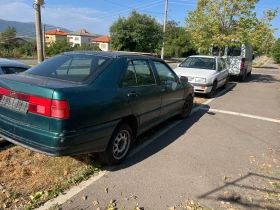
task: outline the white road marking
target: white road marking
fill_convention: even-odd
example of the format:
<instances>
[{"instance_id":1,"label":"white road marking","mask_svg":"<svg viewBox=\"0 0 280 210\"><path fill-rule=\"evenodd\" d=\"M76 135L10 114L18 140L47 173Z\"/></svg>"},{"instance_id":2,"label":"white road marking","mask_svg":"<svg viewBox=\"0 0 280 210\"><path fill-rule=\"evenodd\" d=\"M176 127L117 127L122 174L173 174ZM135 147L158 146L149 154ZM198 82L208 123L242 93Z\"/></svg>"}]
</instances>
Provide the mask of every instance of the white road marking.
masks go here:
<instances>
[{"instance_id":1,"label":"white road marking","mask_svg":"<svg viewBox=\"0 0 280 210\"><path fill-rule=\"evenodd\" d=\"M253 115L246 114L242 113L229 111L216 109L211 109L210 107L210 109L203 107L201 108L200 109L200 110L204 110L210 112L220 113L232 115L245 117L255 119L267 121L271 122L280 123L280 120L275 119L271 118L264 117Z\"/></svg>"},{"instance_id":2,"label":"white road marking","mask_svg":"<svg viewBox=\"0 0 280 210\"><path fill-rule=\"evenodd\" d=\"M64 195L59 195L58 197L47 202L42 206L36 209L39 210L44 210L49 208L55 204L62 204L66 202L72 198L74 196L99 179L109 172L108 171L112 170L114 167L107 167L107 170L102 170L104 171L100 172L98 176L92 177L86 181L82 182L77 186L72 187L70 190L66 191ZM179 121L174 122L164 129L160 131L151 138L151 139L147 140L142 144L133 149L130 153L128 157L129 158L131 157L144 148L158 138L164 134L177 125L183 121L181 120L177 120ZM223 94L235 86L232 84L227 88L219 92L216 96L216 97L208 100L201 105L193 109L190 115L191 115L203 108L203 106L207 105L208 104L216 98Z\"/></svg>"}]
</instances>

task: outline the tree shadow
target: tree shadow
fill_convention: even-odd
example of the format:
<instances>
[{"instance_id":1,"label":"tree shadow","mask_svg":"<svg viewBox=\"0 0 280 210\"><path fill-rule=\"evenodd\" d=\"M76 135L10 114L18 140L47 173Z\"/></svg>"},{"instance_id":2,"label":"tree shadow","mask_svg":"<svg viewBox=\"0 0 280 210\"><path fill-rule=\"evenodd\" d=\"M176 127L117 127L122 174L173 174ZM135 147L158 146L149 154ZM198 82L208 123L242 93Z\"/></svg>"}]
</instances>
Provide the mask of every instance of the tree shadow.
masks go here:
<instances>
[{"instance_id":1,"label":"tree shadow","mask_svg":"<svg viewBox=\"0 0 280 210\"><path fill-rule=\"evenodd\" d=\"M252 74L251 77L247 78L245 82L246 83L274 83L278 81L280 81L274 76L278 76L277 75L273 76L273 75L255 74Z\"/></svg>"},{"instance_id":2,"label":"tree shadow","mask_svg":"<svg viewBox=\"0 0 280 210\"><path fill-rule=\"evenodd\" d=\"M175 121L175 117L166 122L169 125L164 128L162 123L154 128L160 132L164 129L169 129L168 131L156 138L158 133L156 132L152 136L149 130L137 138L138 144L134 149L137 149L137 146L144 144L144 147L134 153L132 149L133 155L129 158L123 163L115 167L111 168L107 168L107 170L114 171L122 170L130 167L137 164L154 155L162 150L167 147L183 135L197 122L207 113L210 108L208 105L204 105L204 110L200 110L194 113L188 118L182 121L178 124L174 126L171 129L167 127L174 125ZM150 138L155 138L151 141L149 143ZM140 140L144 138L144 141Z\"/></svg>"},{"instance_id":3,"label":"tree shadow","mask_svg":"<svg viewBox=\"0 0 280 210\"><path fill-rule=\"evenodd\" d=\"M249 192L249 191L256 192L266 193L271 194L276 194L280 193L280 190L270 190L266 188L248 186L241 183L240 182L245 180L248 179L254 179L259 178L267 180L272 181L280 182L279 178L272 177L254 173L248 173L248 174L230 182L225 182L225 184L210 191L196 197L199 199L216 200L224 202L224 203L229 202L229 203L238 205L243 207L246 209L253 209L251 208L259 209L263 208L263 203L266 201L263 199L257 199L255 198L249 201L245 197L246 195L247 197ZM226 190L231 190L229 189L233 187L238 188L241 192L238 193L235 192L227 195L222 195L221 191L222 193ZM266 206L265 209L271 210L275 210L279 209L279 207L273 206ZM242 192L244 196L242 196L241 195ZM215 194L218 193L219 195ZM252 181L255 182L255 180Z\"/></svg>"},{"instance_id":4,"label":"tree shadow","mask_svg":"<svg viewBox=\"0 0 280 210\"><path fill-rule=\"evenodd\" d=\"M280 68L269 66L262 66L264 67L257 66L259 67L254 67L252 68L259 69L277 69L277 70Z\"/></svg>"}]
</instances>

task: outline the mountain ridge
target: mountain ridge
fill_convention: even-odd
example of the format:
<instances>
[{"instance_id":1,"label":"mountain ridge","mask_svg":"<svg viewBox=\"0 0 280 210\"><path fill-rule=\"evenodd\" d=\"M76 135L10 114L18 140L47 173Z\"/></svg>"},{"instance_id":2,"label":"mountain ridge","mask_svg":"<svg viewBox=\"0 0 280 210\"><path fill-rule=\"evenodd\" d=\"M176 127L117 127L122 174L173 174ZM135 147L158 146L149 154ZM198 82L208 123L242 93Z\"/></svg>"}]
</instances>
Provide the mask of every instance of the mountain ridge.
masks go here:
<instances>
[{"instance_id":1,"label":"mountain ridge","mask_svg":"<svg viewBox=\"0 0 280 210\"><path fill-rule=\"evenodd\" d=\"M26 22L12 21L8 20L0 19L0 33L5 31L8 26L13 27L16 29L17 33L17 35L22 37L25 38L35 38L36 36L36 31L35 22ZM42 23L42 25L45 25L46 31L51 30L58 28L66 32L70 32L70 30L60 27Z\"/></svg>"}]
</instances>

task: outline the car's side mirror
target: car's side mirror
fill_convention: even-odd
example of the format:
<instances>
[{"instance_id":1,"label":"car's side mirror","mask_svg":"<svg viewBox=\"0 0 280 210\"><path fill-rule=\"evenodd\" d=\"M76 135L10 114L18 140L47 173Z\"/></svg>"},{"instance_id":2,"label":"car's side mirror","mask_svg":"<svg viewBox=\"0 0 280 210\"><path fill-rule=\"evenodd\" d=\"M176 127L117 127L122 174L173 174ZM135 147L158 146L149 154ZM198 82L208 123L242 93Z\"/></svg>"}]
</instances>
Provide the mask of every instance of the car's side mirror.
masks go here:
<instances>
[{"instance_id":1,"label":"car's side mirror","mask_svg":"<svg viewBox=\"0 0 280 210\"><path fill-rule=\"evenodd\" d=\"M177 66L178 68L180 65L180 63L178 63Z\"/></svg>"},{"instance_id":2,"label":"car's side mirror","mask_svg":"<svg viewBox=\"0 0 280 210\"><path fill-rule=\"evenodd\" d=\"M183 76L181 76L179 80L180 80L181 83L184 83L188 82L188 78Z\"/></svg>"}]
</instances>

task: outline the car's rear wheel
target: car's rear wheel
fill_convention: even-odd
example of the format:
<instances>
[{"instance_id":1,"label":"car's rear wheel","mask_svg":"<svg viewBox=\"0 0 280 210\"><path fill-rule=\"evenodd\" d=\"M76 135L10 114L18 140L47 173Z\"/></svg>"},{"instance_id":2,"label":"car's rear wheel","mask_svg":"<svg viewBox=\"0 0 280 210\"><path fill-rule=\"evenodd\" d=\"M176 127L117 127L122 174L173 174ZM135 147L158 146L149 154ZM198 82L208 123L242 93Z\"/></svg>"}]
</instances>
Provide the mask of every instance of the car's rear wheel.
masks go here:
<instances>
[{"instance_id":1,"label":"car's rear wheel","mask_svg":"<svg viewBox=\"0 0 280 210\"><path fill-rule=\"evenodd\" d=\"M186 118L190 115L193 105L193 98L190 94L185 101L183 106L182 111L179 116L182 119Z\"/></svg>"},{"instance_id":2,"label":"car's rear wheel","mask_svg":"<svg viewBox=\"0 0 280 210\"><path fill-rule=\"evenodd\" d=\"M239 81L242 82L244 82L247 76L247 72L244 73L244 74L239 77Z\"/></svg>"},{"instance_id":3,"label":"car's rear wheel","mask_svg":"<svg viewBox=\"0 0 280 210\"><path fill-rule=\"evenodd\" d=\"M250 77L252 72L248 72L250 73L247 73L247 77Z\"/></svg>"},{"instance_id":4,"label":"car's rear wheel","mask_svg":"<svg viewBox=\"0 0 280 210\"><path fill-rule=\"evenodd\" d=\"M131 146L131 143L133 139L133 132L131 128L128 124L124 123L119 125L118 126L113 133L111 137L111 139L107 148L106 151L99 153L98 154L101 161L109 165L115 165L119 164L124 161L128 154Z\"/></svg>"},{"instance_id":5,"label":"car's rear wheel","mask_svg":"<svg viewBox=\"0 0 280 210\"><path fill-rule=\"evenodd\" d=\"M208 92L208 97L211 98L215 97L216 92L217 88L217 84L216 80L213 84L212 88L210 92L209 94Z\"/></svg>"}]
</instances>

